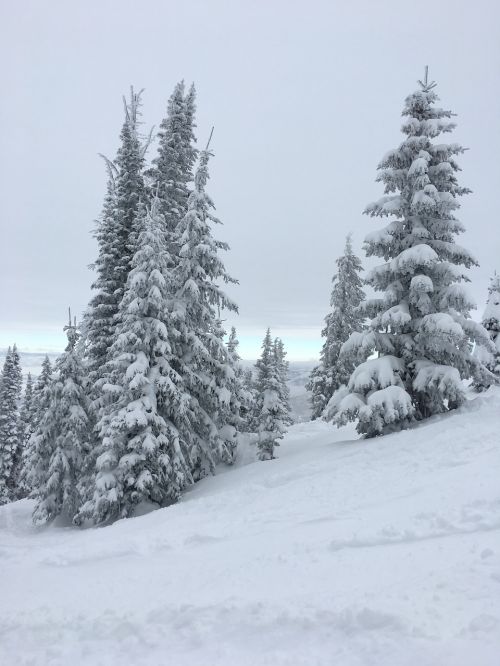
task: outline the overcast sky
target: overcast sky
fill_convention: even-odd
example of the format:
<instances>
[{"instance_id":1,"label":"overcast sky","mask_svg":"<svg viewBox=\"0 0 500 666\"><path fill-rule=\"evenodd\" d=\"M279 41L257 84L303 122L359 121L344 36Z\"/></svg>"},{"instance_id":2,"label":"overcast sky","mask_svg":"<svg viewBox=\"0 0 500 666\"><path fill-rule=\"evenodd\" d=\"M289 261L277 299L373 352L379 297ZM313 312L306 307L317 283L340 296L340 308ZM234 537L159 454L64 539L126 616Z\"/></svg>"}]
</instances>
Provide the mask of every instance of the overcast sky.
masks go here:
<instances>
[{"instance_id":1,"label":"overcast sky","mask_svg":"<svg viewBox=\"0 0 500 666\"><path fill-rule=\"evenodd\" d=\"M106 177L98 152L115 156L122 119L122 96L132 85L144 89L144 127L160 124L168 98L177 80L194 81L198 92L198 134L200 146L205 144L211 125L215 125L209 190L223 224L216 232L232 246L225 263L241 284L232 292L241 307L237 322L244 357L255 357L266 326L285 339L291 360L315 357L321 345L320 332L327 309L334 263L350 230L359 254L364 234L382 224L361 214L365 205L383 194L375 180L377 161L400 142L401 111L404 97L415 89L427 63L444 106L459 114L454 139L471 148L462 158L462 181L475 191L464 201L460 216L468 230L460 241L475 253L482 267L471 271L471 289L482 310L489 276L500 264L500 3L496 0L371 1L215 0L105 0L83 1L53 0L3 1L0 10L0 47L2 103L0 107L0 349L15 341L24 349L57 349L64 345L62 330L68 305L81 314L88 300L92 275L87 267L98 251L90 232L102 206Z\"/></svg>"}]
</instances>

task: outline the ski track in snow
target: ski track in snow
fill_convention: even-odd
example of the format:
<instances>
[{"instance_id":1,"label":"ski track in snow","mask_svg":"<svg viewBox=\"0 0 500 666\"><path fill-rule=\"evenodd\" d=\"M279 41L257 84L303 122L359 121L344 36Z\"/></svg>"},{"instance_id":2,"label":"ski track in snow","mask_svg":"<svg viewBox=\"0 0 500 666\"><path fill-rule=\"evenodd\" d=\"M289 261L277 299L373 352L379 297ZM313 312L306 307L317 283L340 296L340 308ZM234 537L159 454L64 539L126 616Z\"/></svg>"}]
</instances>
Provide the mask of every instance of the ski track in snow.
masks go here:
<instances>
[{"instance_id":1,"label":"ski track in snow","mask_svg":"<svg viewBox=\"0 0 500 666\"><path fill-rule=\"evenodd\" d=\"M353 427L337 430L321 422L295 424L279 448L277 460L240 466L198 483L174 506L104 528L83 530L55 527L34 530L29 519L33 503L27 500L0 508L0 559L2 578L0 601L0 665L5 666L126 666L131 665L222 666L500 666L500 389L492 389L454 414L436 418L413 429L373 440L357 441ZM242 460L252 458L245 450Z\"/></svg>"}]
</instances>

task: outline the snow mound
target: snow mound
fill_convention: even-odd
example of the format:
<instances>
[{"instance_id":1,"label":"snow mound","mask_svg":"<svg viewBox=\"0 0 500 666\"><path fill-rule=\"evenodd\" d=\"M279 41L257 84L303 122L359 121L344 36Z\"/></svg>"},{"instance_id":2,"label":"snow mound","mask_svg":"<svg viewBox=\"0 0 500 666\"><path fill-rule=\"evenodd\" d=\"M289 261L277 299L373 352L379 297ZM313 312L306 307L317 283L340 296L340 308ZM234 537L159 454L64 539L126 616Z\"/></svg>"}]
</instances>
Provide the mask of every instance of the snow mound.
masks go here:
<instances>
[{"instance_id":1,"label":"snow mound","mask_svg":"<svg viewBox=\"0 0 500 666\"><path fill-rule=\"evenodd\" d=\"M277 460L240 466L199 483L176 505L100 529L81 530L65 527L33 528L30 521L31 501L25 500L0 508L0 559L3 571L0 610L0 664L7 666L144 666L157 663L181 666L332 666L497 666L500 647L500 447L499 443L500 389L491 389L456 412L432 419L410 430L370 440L357 440L352 426L338 430L322 422L295 424L282 442Z\"/></svg>"}]
</instances>

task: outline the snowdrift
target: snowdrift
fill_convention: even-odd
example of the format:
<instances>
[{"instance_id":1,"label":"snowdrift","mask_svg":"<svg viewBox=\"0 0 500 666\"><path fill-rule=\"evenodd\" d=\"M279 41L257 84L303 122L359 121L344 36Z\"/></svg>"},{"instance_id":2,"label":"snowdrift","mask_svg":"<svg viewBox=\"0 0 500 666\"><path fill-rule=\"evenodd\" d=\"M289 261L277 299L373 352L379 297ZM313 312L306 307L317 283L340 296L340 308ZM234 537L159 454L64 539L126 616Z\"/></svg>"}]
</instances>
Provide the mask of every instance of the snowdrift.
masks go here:
<instances>
[{"instance_id":1,"label":"snowdrift","mask_svg":"<svg viewBox=\"0 0 500 666\"><path fill-rule=\"evenodd\" d=\"M500 390L492 389L455 413L433 419L411 430L367 441L357 440L353 427L336 430L325 423L300 423L292 428L277 452L278 460L244 465L198 483L177 505L99 529L49 528L36 530L30 525L31 501L25 500L0 508L0 663L4 666L140 666L153 664L183 666L471 666L498 666L500 658Z\"/></svg>"}]
</instances>

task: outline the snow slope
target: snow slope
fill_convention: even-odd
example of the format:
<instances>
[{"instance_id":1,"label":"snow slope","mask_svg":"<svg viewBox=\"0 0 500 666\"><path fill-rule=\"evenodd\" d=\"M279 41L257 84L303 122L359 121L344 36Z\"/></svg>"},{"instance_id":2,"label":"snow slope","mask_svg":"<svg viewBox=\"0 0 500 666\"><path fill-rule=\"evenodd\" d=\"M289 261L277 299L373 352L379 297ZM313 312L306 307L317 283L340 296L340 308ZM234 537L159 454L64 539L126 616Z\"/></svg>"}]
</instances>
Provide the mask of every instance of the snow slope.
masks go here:
<instances>
[{"instance_id":1,"label":"snow slope","mask_svg":"<svg viewBox=\"0 0 500 666\"><path fill-rule=\"evenodd\" d=\"M99 529L48 528L38 531L30 526L30 502L26 500L0 508L0 665L5 666L123 666L162 665L191 666L496 666L500 665L500 390L492 389L457 412L431 421L413 430L368 441L356 441L353 429L336 430L320 422L294 425L278 451L280 459L243 466L198 483L178 505Z\"/></svg>"}]
</instances>

